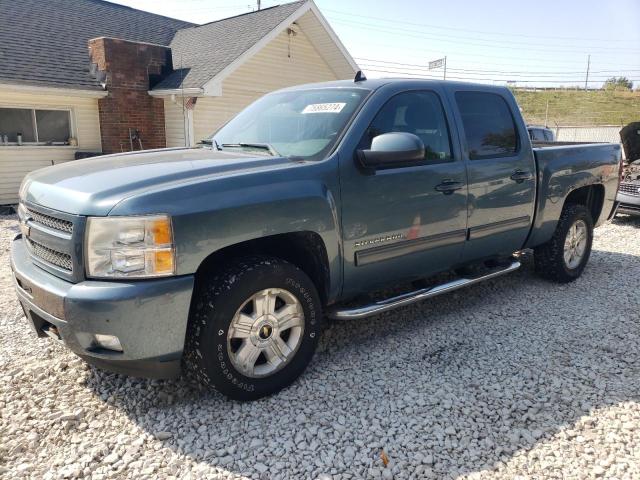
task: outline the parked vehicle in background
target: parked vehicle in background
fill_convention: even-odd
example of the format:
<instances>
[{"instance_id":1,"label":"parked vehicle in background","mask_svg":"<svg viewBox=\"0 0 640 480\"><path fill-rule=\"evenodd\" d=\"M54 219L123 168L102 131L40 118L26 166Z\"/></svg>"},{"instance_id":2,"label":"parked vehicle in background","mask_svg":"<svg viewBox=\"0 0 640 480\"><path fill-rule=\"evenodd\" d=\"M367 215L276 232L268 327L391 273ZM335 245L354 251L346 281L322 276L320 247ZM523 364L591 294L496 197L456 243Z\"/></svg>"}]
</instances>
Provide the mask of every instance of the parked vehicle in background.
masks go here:
<instances>
[{"instance_id":1,"label":"parked vehicle in background","mask_svg":"<svg viewBox=\"0 0 640 480\"><path fill-rule=\"evenodd\" d=\"M618 213L622 213L636 215L640 215L640 159L625 166L622 181L621 181L617 197L619 204L617 211Z\"/></svg>"},{"instance_id":2,"label":"parked vehicle in background","mask_svg":"<svg viewBox=\"0 0 640 480\"><path fill-rule=\"evenodd\" d=\"M513 252L533 247L537 273L561 284L580 277L590 256L594 228L612 217L621 164L620 144L533 147L515 100L508 88L454 82L390 79L364 80L359 74L354 82L340 81L289 88L265 96L240 113L198 148L169 149L104 156L46 168L28 175L21 188L19 214L22 232L12 243L12 265L19 299L36 334L54 337L92 364L133 375L171 377L184 369L200 381L235 399L256 399L285 387L304 371L316 348L324 316L346 320L369 316L514 271L520 264ZM361 295L407 283L415 288L381 300L357 300ZM426 288L421 280L448 271L450 279Z\"/></svg>"},{"instance_id":3,"label":"parked vehicle in background","mask_svg":"<svg viewBox=\"0 0 640 480\"><path fill-rule=\"evenodd\" d=\"M555 136L552 130L546 127L540 126L533 126L529 125L527 129L530 139L535 142L555 142Z\"/></svg>"},{"instance_id":4,"label":"parked vehicle in background","mask_svg":"<svg viewBox=\"0 0 640 480\"><path fill-rule=\"evenodd\" d=\"M624 167L623 177L618 191L617 200L619 203L618 212L635 215L640 215L640 122L632 122L621 130L620 134L627 161L627 163Z\"/></svg>"}]
</instances>

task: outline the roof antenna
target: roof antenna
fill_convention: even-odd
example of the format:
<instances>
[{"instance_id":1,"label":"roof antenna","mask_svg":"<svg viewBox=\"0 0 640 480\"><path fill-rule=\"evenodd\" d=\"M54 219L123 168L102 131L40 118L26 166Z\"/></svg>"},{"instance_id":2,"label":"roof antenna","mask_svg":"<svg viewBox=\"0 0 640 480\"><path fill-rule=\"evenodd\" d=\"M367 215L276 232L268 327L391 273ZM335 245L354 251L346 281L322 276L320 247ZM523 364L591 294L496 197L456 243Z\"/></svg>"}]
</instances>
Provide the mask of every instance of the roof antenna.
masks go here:
<instances>
[{"instance_id":1,"label":"roof antenna","mask_svg":"<svg viewBox=\"0 0 640 480\"><path fill-rule=\"evenodd\" d=\"M360 69L356 74L354 79L354 83L355 83L367 80L366 76L365 75Z\"/></svg>"}]
</instances>

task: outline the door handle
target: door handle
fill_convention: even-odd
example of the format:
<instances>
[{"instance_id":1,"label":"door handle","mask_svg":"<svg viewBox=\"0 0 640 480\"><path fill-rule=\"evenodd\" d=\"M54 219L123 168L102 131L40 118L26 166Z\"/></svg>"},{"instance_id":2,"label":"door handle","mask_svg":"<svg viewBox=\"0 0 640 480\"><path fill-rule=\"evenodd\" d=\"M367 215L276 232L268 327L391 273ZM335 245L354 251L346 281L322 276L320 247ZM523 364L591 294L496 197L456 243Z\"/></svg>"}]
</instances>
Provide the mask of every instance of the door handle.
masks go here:
<instances>
[{"instance_id":1,"label":"door handle","mask_svg":"<svg viewBox=\"0 0 640 480\"><path fill-rule=\"evenodd\" d=\"M518 169L512 174L510 178L517 183L521 183L525 181L526 180L531 180L534 176L530 173L532 172L525 171Z\"/></svg>"},{"instance_id":2,"label":"door handle","mask_svg":"<svg viewBox=\"0 0 640 480\"><path fill-rule=\"evenodd\" d=\"M450 195L455 191L463 188L464 184L463 183L447 179L442 181L443 182L435 186L435 190L442 193L446 195Z\"/></svg>"}]
</instances>

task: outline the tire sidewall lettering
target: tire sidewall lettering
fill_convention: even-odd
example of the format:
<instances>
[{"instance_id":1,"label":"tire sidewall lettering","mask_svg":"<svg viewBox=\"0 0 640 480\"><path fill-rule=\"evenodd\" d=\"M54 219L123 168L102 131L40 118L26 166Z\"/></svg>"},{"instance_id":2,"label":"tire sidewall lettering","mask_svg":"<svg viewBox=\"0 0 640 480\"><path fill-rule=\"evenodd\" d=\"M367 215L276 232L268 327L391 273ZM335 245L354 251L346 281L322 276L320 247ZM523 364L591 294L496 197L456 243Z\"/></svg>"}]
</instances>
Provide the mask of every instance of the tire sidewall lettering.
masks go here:
<instances>
[{"instance_id":1,"label":"tire sidewall lettering","mask_svg":"<svg viewBox=\"0 0 640 480\"><path fill-rule=\"evenodd\" d=\"M266 260L260 258L241 261L235 266L227 267L216 276L208 280L208 289L202 292L202 296L196 307L195 317L191 318L192 325L190 345L187 355L192 356L195 362L189 369L200 378L207 378L206 383L232 398L243 399L253 399L280 390L298 376L307 365L316 347L319 336L317 329L322 324L320 300L312 281L298 268L284 261L277 259ZM228 335L236 305L254 292L265 288L281 288L287 290L296 297L301 304L304 313L305 325L301 343L295 357L279 371L266 377L248 377L237 371L230 359ZM234 280L231 284L226 280L232 276Z\"/></svg>"}]
</instances>

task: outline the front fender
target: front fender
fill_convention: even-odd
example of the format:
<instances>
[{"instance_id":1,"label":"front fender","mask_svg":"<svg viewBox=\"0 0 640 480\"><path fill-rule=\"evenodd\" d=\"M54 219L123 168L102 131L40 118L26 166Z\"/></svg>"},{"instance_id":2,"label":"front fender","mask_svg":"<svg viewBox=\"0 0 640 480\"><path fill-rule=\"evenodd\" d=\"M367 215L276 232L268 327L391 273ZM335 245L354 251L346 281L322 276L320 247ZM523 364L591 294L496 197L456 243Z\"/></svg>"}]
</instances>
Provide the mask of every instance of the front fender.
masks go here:
<instances>
[{"instance_id":1,"label":"front fender","mask_svg":"<svg viewBox=\"0 0 640 480\"><path fill-rule=\"evenodd\" d=\"M172 216L178 275L194 274L207 257L220 250L243 242L268 236L297 232L312 232L318 234L324 243L330 268L330 294L337 294L341 288L342 276L342 252L338 219L339 187L334 162L330 159L320 162L293 164L288 168L260 172L256 174L230 176L178 186L133 197L118 205L111 215L124 215L148 213L167 213Z\"/></svg>"}]
</instances>

